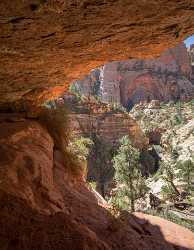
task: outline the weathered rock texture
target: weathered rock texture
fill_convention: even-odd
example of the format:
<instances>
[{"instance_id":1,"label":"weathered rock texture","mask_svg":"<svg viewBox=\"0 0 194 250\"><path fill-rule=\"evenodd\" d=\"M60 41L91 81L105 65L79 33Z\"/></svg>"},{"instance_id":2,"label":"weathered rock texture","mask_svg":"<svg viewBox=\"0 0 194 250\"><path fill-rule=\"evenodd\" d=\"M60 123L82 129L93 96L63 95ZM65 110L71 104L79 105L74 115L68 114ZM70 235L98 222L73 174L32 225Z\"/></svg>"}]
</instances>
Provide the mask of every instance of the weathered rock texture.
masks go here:
<instances>
[{"instance_id":1,"label":"weathered rock texture","mask_svg":"<svg viewBox=\"0 0 194 250\"><path fill-rule=\"evenodd\" d=\"M13 0L0 0L0 7L0 106L5 109L6 104L22 100L30 100L34 102L38 102L56 95L65 90L72 80L80 78L87 74L90 70L111 60L121 60L133 57L151 57L159 55L166 48L171 47L182 41L185 37L194 33L194 2L186 0L156 0L152 1L138 0L63 0Z\"/></svg>"},{"instance_id":2,"label":"weathered rock texture","mask_svg":"<svg viewBox=\"0 0 194 250\"><path fill-rule=\"evenodd\" d=\"M163 249L167 250L180 249L194 249L194 234L188 230L169 222L150 216L144 216L140 214L134 215L123 214L120 219L116 219L103 207L99 205L95 195L87 188L83 178L77 176L73 176L67 166L68 162L63 162L63 156L60 151L55 150L53 141L49 134L37 122L28 120L18 116L12 117L4 115L1 119L0 129L4 132L0 137L0 152L2 157L0 157L0 219L0 248L7 250L18 249L16 250L47 249L87 250L94 249L114 249L131 250L129 249L148 250Z\"/></svg>"},{"instance_id":3,"label":"weathered rock texture","mask_svg":"<svg viewBox=\"0 0 194 250\"><path fill-rule=\"evenodd\" d=\"M173 49L169 49L166 51L158 58L150 60L141 60L134 59L121 62L114 62L106 65L99 69L92 71L91 75L87 76L83 81L78 81L75 83L79 91L86 95L97 95L104 102L110 103L112 102L121 104L130 109L133 105L143 101L144 102L148 102L152 100L169 101L175 101L180 100L184 101L189 100L194 96L194 86L192 83L192 69L187 49L183 43Z\"/></svg>"},{"instance_id":4,"label":"weathered rock texture","mask_svg":"<svg viewBox=\"0 0 194 250\"><path fill-rule=\"evenodd\" d=\"M140 128L138 124L128 113L118 110L114 110L111 106L101 103L97 103L90 101L83 101L77 102L75 97L71 102L66 100L68 95L64 95L64 99L69 108L67 116L69 122L69 126L73 137L77 137L81 136L92 137L93 134L100 138L106 143L111 144L118 143L119 139L128 134L135 146L141 150L147 148L148 144L148 140Z\"/></svg>"}]
</instances>

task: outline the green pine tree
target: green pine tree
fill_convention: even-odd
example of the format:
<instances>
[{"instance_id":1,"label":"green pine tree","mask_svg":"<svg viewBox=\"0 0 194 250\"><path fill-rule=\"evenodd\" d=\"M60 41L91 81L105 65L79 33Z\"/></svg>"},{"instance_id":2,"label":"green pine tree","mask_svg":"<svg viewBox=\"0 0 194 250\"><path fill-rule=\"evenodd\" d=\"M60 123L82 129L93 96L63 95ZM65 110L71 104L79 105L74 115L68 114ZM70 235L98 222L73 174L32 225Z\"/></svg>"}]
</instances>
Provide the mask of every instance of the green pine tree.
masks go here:
<instances>
[{"instance_id":1,"label":"green pine tree","mask_svg":"<svg viewBox=\"0 0 194 250\"><path fill-rule=\"evenodd\" d=\"M191 160L191 158L186 160L187 161L179 161L176 166L178 170L177 176L180 182L182 182L185 190L186 191L190 194L194 191L194 156Z\"/></svg>"},{"instance_id":2,"label":"green pine tree","mask_svg":"<svg viewBox=\"0 0 194 250\"><path fill-rule=\"evenodd\" d=\"M132 144L128 136L124 136L120 141L120 146L117 153L113 159L113 166L115 170L115 178L117 185L117 191L113 201L114 205L120 209L126 209L130 206L131 213L135 211L135 204L136 200L144 196L148 190L145 180L141 173L140 156L138 149L132 146Z\"/></svg>"}]
</instances>

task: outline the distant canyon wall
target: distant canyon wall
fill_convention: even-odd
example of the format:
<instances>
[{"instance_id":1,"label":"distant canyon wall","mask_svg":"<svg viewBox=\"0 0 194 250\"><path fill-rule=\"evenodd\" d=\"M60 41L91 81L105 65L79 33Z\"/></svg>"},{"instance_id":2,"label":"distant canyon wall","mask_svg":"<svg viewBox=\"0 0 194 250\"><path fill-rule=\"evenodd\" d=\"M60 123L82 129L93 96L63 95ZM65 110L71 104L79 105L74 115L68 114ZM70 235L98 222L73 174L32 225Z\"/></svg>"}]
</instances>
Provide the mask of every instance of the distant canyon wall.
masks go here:
<instances>
[{"instance_id":1,"label":"distant canyon wall","mask_svg":"<svg viewBox=\"0 0 194 250\"><path fill-rule=\"evenodd\" d=\"M194 95L194 86L192 82L193 79L192 74L192 68L189 54L184 44L182 43L174 48L166 50L160 57L150 60L145 60L133 59L126 61L114 62L107 64L100 68L94 70L87 76L83 80L79 80L74 83L77 89L83 94L87 96L92 95L98 96L101 101L107 103L119 103L126 107L130 110L133 105L140 102L148 102L155 99L166 102L180 100L185 101L191 99Z\"/></svg>"}]
</instances>

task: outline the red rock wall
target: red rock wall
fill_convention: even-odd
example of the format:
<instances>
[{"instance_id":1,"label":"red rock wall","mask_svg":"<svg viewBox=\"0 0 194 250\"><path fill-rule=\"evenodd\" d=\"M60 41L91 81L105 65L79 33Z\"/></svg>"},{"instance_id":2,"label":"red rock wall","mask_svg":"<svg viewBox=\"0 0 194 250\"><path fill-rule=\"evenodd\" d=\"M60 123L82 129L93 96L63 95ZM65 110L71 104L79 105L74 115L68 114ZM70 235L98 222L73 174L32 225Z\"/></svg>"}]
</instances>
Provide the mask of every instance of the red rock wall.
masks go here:
<instances>
[{"instance_id":1,"label":"red rock wall","mask_svg":"<svg viewBox=\"0 0 194 250\"><path fill-rule=\"evenodd\" d=\"M142 101L149 101L156 99L161 101L180 100L184 101L188 100L194 96L194 85L190 82L192 70L190 60L185 46L183 43L173 49L169 49L163 53L160 57L152 60L140 60L134 59L126 61L110 63L101 68L101 92L100 97L102 101L110 103L111 102L116 102L121 103L125 106L129 106ZM82 92L86 94L81 86L87 83L84 80L79 83ZM94 85L95 81L91 79L89 84Z\"/></svg>"},{"instance_id":2,"label":"red rock wall","mask_svg":"<svg viewBox=\"0 0 194 250\"><path fill-rule=\"evenodd\" d=\"M115 60L125 60L128 58L152 58L159 55L165 49L174 46L185 39L184 38L194 33L194 26L193 28L194 17L193 13L194 5L193 1L183 0L151 0L147 1L143 0L57 0L1 0L0 3L0 79L0 106L7 105L13 102L25 101L39 103L46 99L58 95L68 88L71 81L78 79L89 73L89 71L108 62Z\"/></svg>"},{"instance_id":3,"label":"red rock wall","mask_svg":"<svg viewBox=\"0 0 194 250\"><path fill-rule=\"evenodd\" d=\"M70 123L70 127L72 131L73 136L86 136L90 137L91 134L94 133L100 138L102 138L104 142L111 144L118 143L119 139L125 135L129 135L129 136L136 146L142 149L147 147L148 143L147 139L141 130L139 126L132 117L126 114L121 113L110 113L112 114L106 113L93 114L87 115L89 114L79 114L73 113L68 115Z\"/></svg>"},{"instance_id":4,"label":"red rock wall","mask_svg":"<svg viewBox=\"0 0 194 250\"><path fill-rule=\"evenodd\" d=\"M87 187L83 178L73 176L68 170L67 163L63 161L63 153L54 149L53 141L49 134L35 121L27 120L21 117L15 117L13 120L13 113L12 116L1 117L1 123L0 127L2 132L0 138L0 229L0 249L10 250L14 249L21 250L43 249L68 250L106 250L131 250L137 249L152 250L159 249L163 250L182 249L193 249L194 243L194 234L188 230L174 224L155 217L138 214L135 215L123 214L119 220L113 217L106 208L99 205L96 197Z\"/></svg>"}]
</instances>

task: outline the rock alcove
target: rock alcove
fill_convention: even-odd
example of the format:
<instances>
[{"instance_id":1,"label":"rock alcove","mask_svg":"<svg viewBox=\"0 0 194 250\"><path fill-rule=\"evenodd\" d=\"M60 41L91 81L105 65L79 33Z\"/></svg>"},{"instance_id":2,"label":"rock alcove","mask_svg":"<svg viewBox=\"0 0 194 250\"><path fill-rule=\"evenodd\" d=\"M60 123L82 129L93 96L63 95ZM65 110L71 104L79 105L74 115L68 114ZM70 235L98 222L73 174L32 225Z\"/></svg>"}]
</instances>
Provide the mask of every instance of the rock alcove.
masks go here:
<instances>
[{"instance_id":1,"label":"rock alcove","mask_svg":"<svg viewBox=\"0 0 194 250\"><path fill-rule=\"evenodd\" d=\"M0 118L0 214L0 249L7 249L110 249L193 249L194 241L193 234L188 230L157 218L140 214L123 214L119 220L115 219L108 211L105 204L87 188L82 176L74 176L68 169L68 165L72 162L68 158L64 161L62 154L46 129L35 119L27 119L23 113L14 113L22 110L27 112L49 98L57 96L65 90L72 80L80 78L86 74L92 69L111 60L121 60L134 57L147 58L157 56L166 48L172 47L194 32L194 2L185 0L175 1L158 0L153 1L139 0L134 1L124 0L63 0L14 0L1 0L0 5ZM13 113L6 113L9 109Z\"/></svg>"}]
</instances>

